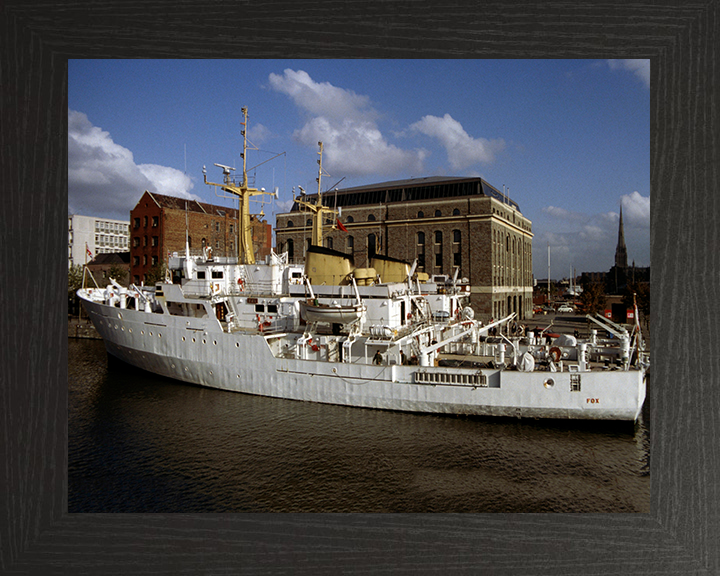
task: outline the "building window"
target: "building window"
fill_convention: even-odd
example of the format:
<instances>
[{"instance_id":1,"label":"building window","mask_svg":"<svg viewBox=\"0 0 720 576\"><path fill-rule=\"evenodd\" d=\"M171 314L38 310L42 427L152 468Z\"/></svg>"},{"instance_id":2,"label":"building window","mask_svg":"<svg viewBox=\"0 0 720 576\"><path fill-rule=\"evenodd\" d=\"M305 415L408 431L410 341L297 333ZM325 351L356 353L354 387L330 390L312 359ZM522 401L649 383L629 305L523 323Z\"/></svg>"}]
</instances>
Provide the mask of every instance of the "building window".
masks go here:
<instances>
[{"instance_id":1,"label":"building window","mask_svg":"<svg viewBox=\"0 0 720 576\"><path fill-rule=\"evenodd\" d=\"M331 237L326 237L324 240L324 244L326 248L331 249L333 249L333 238Z\"/></svg>"},{"instance_id":2,"label":"building window","mask_svg":"<svg viewBox=\"0 0 720 576\"><path fill-rule=\"evenodd\" d=\"M461 214L460 213L459 209L455 208L453 211L453 216L457 216Z\"/></svg>"},{"instance_id":3,"label":"building window","mask_svg":"<svg viewBox=\"0 0 720 576\"><path fill-rule=\"evenodd\" d=\"M311 226L312 224L312 219L308 218L306 221L306 226Z\"/></svg>"},{"instance_id":4,"label":"building window","mask_svg":"<svg viewBox=\"0 0 720 576\"><path fill-rule=\"evenodd\" d=\"M294 227L294 224L292 220L288 220L286 226L289 228Z\"/></svg>"},{"instance_id":5,"label":"building window","mask_svg":"<svg viewBox=\"0 0 720 576\"><path fill-rule=\"evenodd\" d=\"M140 219L141 218L137 217L135 218L134 219L134 228L139 228L140 226Z\"/></svg>"},{"instance_id":6,"label":"building window","mask_svg":"<svg viewBox=\"0 0 720 576\"><path fill-rule=\"evenodd\" d=\"M376 255L376 238L375 234L370 234L367 238L367 245L368 261Z\"/></svg>"},{"instance_id":7,"label":"building window","mask_svg":"<svg viewBox=\"0 0 720 576\"><path fill-rule=\"evenodd\" d=\"M233 224L230 224L229 227L229 233L232 234L233 234L234 228L233 229Z\"/></svg>"},{"instance_id":8,"label":"building window","mask_svg":"<svg viewBox=\"0 0 720 576\"><path fill-rule=\"evenodd\" d=\"M435 244L434 248L435 258L435 267L438 273L442 273L443 261L443 237L441 231L435 231Z\"/></svg>"},{"instance_id":9,"label":"building window","mask_svg":"<svg viewBox=\"0 0 720 576\"><path fill-rule=\"evenodd\" d=\"M460 230L453 230L453 263L454 267L460 268L461 266L462 255L461 252L461 234Z\"/></svg>"},{"instance_id":10,"label":"building window","mask_svg":"<svg viewBox=\"0 0 720 576\"><path fill-rule=\"evenodd\" d=\"M146 215L144 218L144 227L147 227L148 223L148 218Z\"/></svg>"},{"instance_id":11,"label":"building window","mask_svg":"<svg viewBox=\"0 0 720 576\"><path fill-rule=\"evenodd\" d=\"M346 241L346 250L350 255L354 256L354 237L352 236L347 236Z\"/></svg>"},{"instance_id":12,"label":"building window","mask_svg":"<svg viewBox=\"0 0 720 576\"><path fill-rule=\"evenodd\" d=\"M154 266L158 264L158 257L153 255L151 261L152 265Z\"/></svg>"},{"instance_id":13,"label":"building window","mask_svg":"<svg viewBox=\"0 0 720 576\"><path fill-rule=\"evenodd\" d=\"M423 211L419 211L417 215L418 218L424 218L424 213Z\"/></svg>"},{"instance_id":14,"label":"building window","mask_svg":"<svg viewBox=\"0 0 720 576\"><path fill-rule=\"evenodd\" d=\"M418 271L425 271L425 236L424 232L417 232L417 238L416 255L418 263Z\"/></svg>"},{"instance_id":15,"label":"building window","mask_svg":"<svg viewBox=\"0 0 720 576\"><path fill-rule=\"evenodd\" d=\"M376 217L372 214L369 214L367 220L370 221L376 221Z\"/></svg>"},{"instance_id":16,"label":"building window","mask_svg":"<svg viewBox=\"0 0 720 576\"><path fill-rule=\"evenodd\" d=\"M219 222L216 222L215 224L216 232L219 232Z\"/></svg>"},{"instance_id":17,"label":"building window","mask_svg":"<svg viewBox=\"0 0 720 576\"><path fill-rule=\"evenodd\" d=\"M137 267L138 265L139 267L139 257L135 256L133 259L133 266Z\"/></svg>"},{"instance_id":18,"label":"building window","mask_svg":"<svg viewBox=\"0 0 720 576\"><path fill-rule=\"evenodd\" d=\"M294 243L293 239L288 239L287 242L288 262L292 262L294 257Z\"/></svg>"},{"instance_id":19,"label":"building window","mask_svg":"<svg viewBox=\"0 0 720 576\"><path fill-rule=\"evenodd\" d=\"M435 211L435 217L441 217L442 213L441 215L441 209L440 211L439 209Z\"/></svg>"},{"instance_id":20,"label":"building window","mask_svg":"<svg viewBox=\"0 0 720 576\"><path fill-rule=\"evenodd\" d=\"M158 246L159 237L157 236L153 236L152 239L152 246Z\"/></svg>"},{"instance_id":21,"label":"building window","mask_svg":"<svg viewBox=\"0 0 720 576\"><path fill-rule=\"evenodd\" d=\"M354 220L353 216L348 216L346 219L346 223L353 223L354 221Z\"/></svg>"},{"instance_id":22,"label":"building window","mask_svg":"<svg viewBox=\"0 0 720 576\"><path fill-rule=\"evenodd\" d=\"M158 225L158 216L153 216L152 219L152 227L157 227Z\"/></svg>"},{"instance_id":23,"label":"building window","mask_svg":"<svg viewBox=\"0 0 720 576\"><path fill-rule=\"evenodd\" d=\"M146 247L148 244L148 237L146 236L144 236L143 241L143 247Z\"/></svg>"},{"instance_id":24,"label":"building window","mask_svg":"<svg viewBox=\"0 0 720 576\"><path fill-rule=\"evenodd\" d=\"M143 255L143 265L146 266L147 264L147 255Z\"/></svg>"}]
</instances>

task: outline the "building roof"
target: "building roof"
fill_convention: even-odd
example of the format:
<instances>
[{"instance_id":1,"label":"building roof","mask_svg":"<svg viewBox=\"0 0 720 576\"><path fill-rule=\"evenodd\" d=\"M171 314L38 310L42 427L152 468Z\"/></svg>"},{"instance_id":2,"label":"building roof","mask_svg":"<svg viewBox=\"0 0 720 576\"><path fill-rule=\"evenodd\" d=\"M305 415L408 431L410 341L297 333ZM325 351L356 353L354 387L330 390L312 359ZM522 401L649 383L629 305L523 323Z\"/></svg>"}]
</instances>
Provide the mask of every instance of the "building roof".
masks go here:
<instances>
[{"instance_id":1,"label":"building roof","mask_svg":"<svg viewBox=\"0 0 720 576\"><path fill-rule=\"evenodd\" d=\"M222 217L227 215L231 218L237 219L238 215L237 209L228 207L212 205L195 200L164 195L147 191L146 192L155 202L159 207L167 209L200 213Z\"/></svg>"},{"instance_id":2,"label":"building roof","mask_svg":"<svg viewBox=\"0 0 720 576\"><path fill-rule=\"evenodd\" d=\"M130 262L130 252L112 252L110 253L102 253L95 256L92 261L87 264L93 265L128 265Z\"/></svg>"},{"instance_id":3,"label":"building roof","mask_svg":"<svg viewBox=\"0 0 720 576\"><path fill-rule=\"evenodd\" d=\"M435 176L429 177L390 181L349 188L332 190L323 193L322 203L327 206L358 206L372 204L458 197L477 195L493 197L519 211L519 207L517 203L481 178L477 177L448 177ZM298 203L294 203L291 211L299 211ZM317 198L317 194L307 195L307 199Z\"/></svg>"}]
</instances>

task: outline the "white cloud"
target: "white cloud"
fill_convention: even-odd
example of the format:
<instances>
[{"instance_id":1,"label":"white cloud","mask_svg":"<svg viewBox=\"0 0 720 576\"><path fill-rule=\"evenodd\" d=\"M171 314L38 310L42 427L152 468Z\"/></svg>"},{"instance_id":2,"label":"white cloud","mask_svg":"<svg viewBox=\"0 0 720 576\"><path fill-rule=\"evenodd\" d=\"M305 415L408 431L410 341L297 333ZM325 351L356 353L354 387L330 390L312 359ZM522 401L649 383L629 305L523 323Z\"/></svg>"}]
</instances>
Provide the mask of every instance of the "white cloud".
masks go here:
<instances>
[{"instance_id":1,"label":"white cloud","mask_svg":"<svg viewBox=\"0 0 720 576\"><path fill-rule=\"evenodd\" d=\"M649 229L650 223L650 197L644 197L634 190L630 195L626 195L621 198L621 203L623 210L623 220L631 225Z\"/></svg>"},{"instance_id":2,"label":"white cloud","mask_svg":"<svg viewBox=\"0 0 720 576\"><path fill-rule=\"evenodd\" d=\"M490 164L494 161L497 153L504 149L505 143L502 139L490 140L483 138L473 138L463 129L462 125L446 113L442 118L430 115L424 116L420 121L410 125L410 129L438 139L447 152L449 162L453 169L463 169L478 163Z\"/></svg>"},{"instance_id":3,"label":"white cloud","mask_svg":"<svg viewBox=\"0 0 720 576\"><path fill-rule=\"evenodd\" d=\"M199 198L188 191L194 186L191 179L180 171L169 167L147 164L139 165L135 163L132 152L114 142L109 133L93 125L84 113L68 110L68 211L74 213L123 219L129 219L129 213L145 190L186 198Z\"/></svg>"},{"instance_id":4,"label":"white cloud","mask_svg":"<svg viewBox=\"0 0 720 576\"><path fill-rule=\"evenodd\" d=\"M644 83L646 87L650 86L650 59L609 59L607 62L611 70L626 70L633 73Z\"/></svg>"},{"instance_id":5,"label":"white cloud","mask_svg":"<svg viewBox=\"0 0 720 576\"><path fill-rule=\"evenodd\" d=\"M249 140L253 142L254 144L259 145L268 141L274 136L270 129L262 124L255 124L250 127L247 135Z\"/></svg>"},{"instance_id":6,"label":"white cloud","mask_svg":"<svg viewBox=\"0 0 720 576\"><path fill-rule=\"evenodd\" d=\"M388 142L377 125L378 112L372 108L369 98L335 86L327 82L317 83L305 72L286 69L282 75L271 74L269 78L271 87L275 90L290 96L296 105L309 115L303 127L295 131L294 137L301 144L315 147L320 140L324 143L323 166L335 173L349 176L386 174L390 175L406 171L418 173L423 171L423 162L427 155L425 150L404 150Z\"/></svg>"},{"instance_id":7,"label":"white cloud","mask_svg":"<svg viewBox=\"0 0 720 576\"><path fill-rule=\"evenodd\" d=\"M370 106L370 99L366 96L357 95L352 91L336 87L328 82L320 83L315 82L305 71L294 71L287 68L282 75L270 74L269 78L271 87L277 91L288 95L292 98L296 105L313 115L329 118L334 120L343 119L352 119L357 120L367 116L376 119L377 114Z\"/></svg>"},{"instance_id":8,"label":"white cloud","mask_svg":"<svg viewBox=\"0 0 720 576\"><path fill-rule=\"evenodd\" d=\"M573 266L578 273L608 271L613 265L619 230L619 211L589 214L571 211L563 208L549 206L542 209L542 214L548 218L534 223L533 257L535 269L539 277L545 277L547 268L547 245L550 244L551 258L551 274L554 279L568 276ZM628 255L629 265L635 262L639 266L650 266L650 247L649 234L650 212L650 198L642 196L637 191L622 196L620 201L623 211L623 226Z\"/></svg>"}]
</instances>

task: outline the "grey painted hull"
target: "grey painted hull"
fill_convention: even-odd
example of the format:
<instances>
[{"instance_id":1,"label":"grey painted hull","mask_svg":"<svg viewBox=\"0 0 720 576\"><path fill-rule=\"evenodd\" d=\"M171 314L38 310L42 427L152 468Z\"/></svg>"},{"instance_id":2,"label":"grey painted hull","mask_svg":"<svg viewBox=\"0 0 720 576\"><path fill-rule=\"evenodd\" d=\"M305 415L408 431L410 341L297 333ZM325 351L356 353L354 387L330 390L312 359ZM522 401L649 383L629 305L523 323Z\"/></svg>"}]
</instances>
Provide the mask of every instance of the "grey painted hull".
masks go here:
<instances>
[{"instance_id":1,"label":"grey painted hull","mask_svg":"<svg viewBox=\"0 0 720 576\"><path fill-rule=\"evenodd\" d=\"M580 372L580 382L572 383L570 372L522 372L514 370L449 368L333 362L322 359L322 349L311 359L284 358L272 350L273 337L261 333L223 332L215 318L191 318L123 309L83 299L86 310L105 343L108 353L128 363L153 373L190 383L225 390L288 399L368 408L435 413L567 419L636 420L644 402L646 390L643 370ZM479 386L476 379L481 372L483 384Z\"/></svg>"}]
</instances>

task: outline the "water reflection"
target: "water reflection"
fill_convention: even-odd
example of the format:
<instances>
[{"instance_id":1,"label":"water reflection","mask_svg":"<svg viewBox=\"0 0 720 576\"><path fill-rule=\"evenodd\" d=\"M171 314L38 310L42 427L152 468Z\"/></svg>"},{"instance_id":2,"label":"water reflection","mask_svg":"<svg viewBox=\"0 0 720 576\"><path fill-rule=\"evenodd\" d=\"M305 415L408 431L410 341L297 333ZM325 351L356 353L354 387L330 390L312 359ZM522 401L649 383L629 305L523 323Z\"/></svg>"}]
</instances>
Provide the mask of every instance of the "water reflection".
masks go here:
<instances>
[{"instance_id":1,"label":"water reflection","mask_svg":"<svg viewBox=\"0 0 720 576\"><path fill-rule=\"evenodd\" d=\"M523 420L414 414L341 407L250 396L185 385L108 360L101 341L69 341L69 508L71 512L265 512L648 512L650 493L647 414L638 424Z\"/></svg>"}]
</instances>

